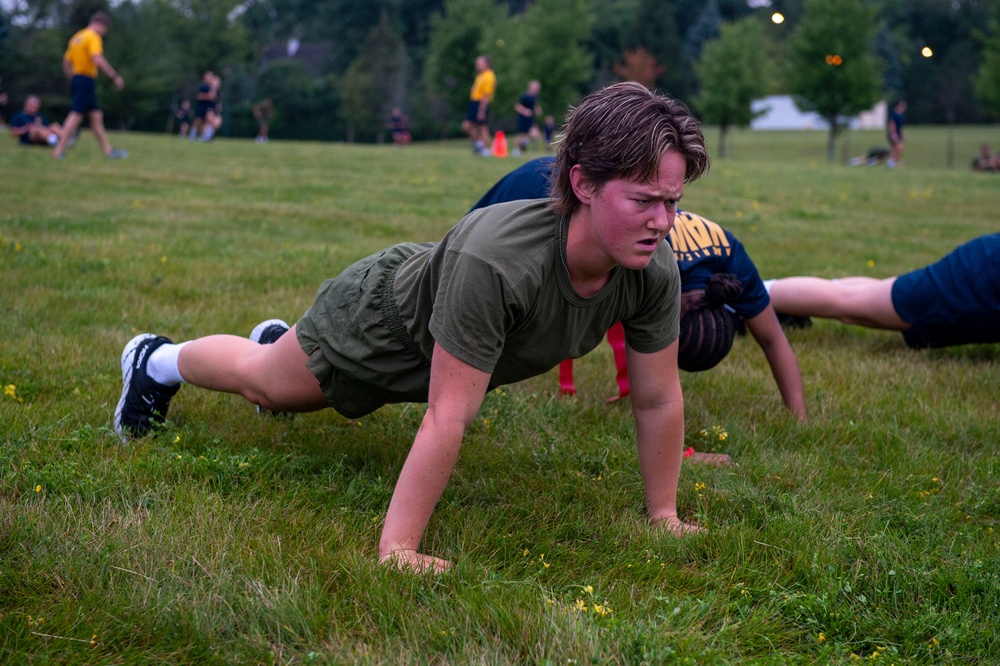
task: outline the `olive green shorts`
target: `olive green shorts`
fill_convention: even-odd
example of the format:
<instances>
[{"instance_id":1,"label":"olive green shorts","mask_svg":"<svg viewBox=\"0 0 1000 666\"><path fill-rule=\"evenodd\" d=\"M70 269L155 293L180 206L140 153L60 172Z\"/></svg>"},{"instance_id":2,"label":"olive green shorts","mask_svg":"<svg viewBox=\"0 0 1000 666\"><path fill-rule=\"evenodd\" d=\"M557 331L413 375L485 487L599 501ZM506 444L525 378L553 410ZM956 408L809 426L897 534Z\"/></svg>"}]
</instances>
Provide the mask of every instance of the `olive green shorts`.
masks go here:
<instances>
[{"instance_id":1,"label":"olive green shorts","mask_svg":"<svg viewBox=\"0 0 1000 666\"><path fill-rule=\"evenodd\" d=\"M307 366L317 379L329 405L347 418L359 418L376 410L384 404L398 402L427 402L431 363L410 336L400 318L394 301L393 282L398 266L406 259L427 246L405 242L356 262L338 276L322 284L311 307L296 324L297 339L309 358Z\"/></svg>"}]
</instances>

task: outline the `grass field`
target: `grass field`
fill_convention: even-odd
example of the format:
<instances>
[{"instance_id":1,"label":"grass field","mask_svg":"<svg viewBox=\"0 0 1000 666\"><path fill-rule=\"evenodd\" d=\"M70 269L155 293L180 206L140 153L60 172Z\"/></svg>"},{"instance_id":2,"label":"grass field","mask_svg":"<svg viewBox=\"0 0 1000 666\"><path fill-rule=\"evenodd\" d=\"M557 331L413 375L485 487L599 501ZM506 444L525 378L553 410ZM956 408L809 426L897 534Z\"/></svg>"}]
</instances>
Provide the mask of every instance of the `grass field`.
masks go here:
<instances>
[{"instance_id":1,"label":"grass field","mask_svg":"<svg viewBox=\"0 0 1000 666\"><path fill-rule=\"evenodd\" d=\"M738 340L730 357L710 373L684 374L687 445L731 454L738 465L724 469L685 464L680 483L680 513L708 528L704 534L676 539L646 526L629 405L602 403L615 389L608 345L577 362L577 398L559 398L554 373L488 395L425 537L425 550L457 564L440 577L406 575L374 565L381 521L424 407L399 404L354 423L328 411L287 419L261 418L241 399L185 387L173 401L166 429L125 446L111 432L110 420L121 389L119 355L135 332L152 331L180 340L217 331L245 335L265 317L293 321L308 307L320 282L369 252L400 240L437 240L497 178L521 161L472 158L464 143L387 147L223 140L202 146L159 135L113 134L114 143L132 153L126 161L104 161L87 134L61 163L47 153L0 140L0 526L0 663L7 664L569 664L997 663L1000 656L1000 346L913 352L894 334L823 322L788 334L802 368L811 420L801 426L783 408L763 355L751 339ZM936 260L965 239L999 230L1000 175L972 174L967 165L982 140L1000 144L996 128L911 128L904 169L854 168L826 163L823 133L735 133L705 181L689 186L682 206L725 225L744 242L765 278L796 274L889 276ZM883 142L882 134L854 132L851 155Z\"/></svg>"}]
</instances>

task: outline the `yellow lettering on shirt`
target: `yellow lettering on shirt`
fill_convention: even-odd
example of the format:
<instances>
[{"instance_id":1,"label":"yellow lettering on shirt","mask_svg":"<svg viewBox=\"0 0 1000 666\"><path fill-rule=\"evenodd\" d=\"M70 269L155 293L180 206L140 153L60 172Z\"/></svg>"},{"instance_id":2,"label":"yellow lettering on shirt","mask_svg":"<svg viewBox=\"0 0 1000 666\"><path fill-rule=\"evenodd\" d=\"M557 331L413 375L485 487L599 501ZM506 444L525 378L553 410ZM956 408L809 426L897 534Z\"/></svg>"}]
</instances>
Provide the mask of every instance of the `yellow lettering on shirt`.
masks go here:
<instances>
[{"instance_id":1,"label":"yellow lettering on shirt","mask_svg":"<svg viewBox=\"0 0 1000 666\"><path fill-rule=\"evenodd\" d=\"M731 247L723 229L720 225L695 214L684 211L677 215L674 226L669 233L670 242L675 254L676 260L680 262L690 262L710 256L729 256L731 252Z\"/></svg>"}]
</instances>

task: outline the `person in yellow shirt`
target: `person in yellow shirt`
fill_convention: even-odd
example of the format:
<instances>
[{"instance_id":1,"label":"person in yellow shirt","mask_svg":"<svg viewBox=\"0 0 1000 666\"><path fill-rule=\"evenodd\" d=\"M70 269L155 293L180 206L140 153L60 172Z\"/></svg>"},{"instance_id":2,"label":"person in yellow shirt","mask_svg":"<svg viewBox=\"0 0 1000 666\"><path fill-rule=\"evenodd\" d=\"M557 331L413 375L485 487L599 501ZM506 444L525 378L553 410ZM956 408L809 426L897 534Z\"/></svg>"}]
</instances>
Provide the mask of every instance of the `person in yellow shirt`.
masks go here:
<instances>
[{"instance_id":1,"label":"person in yellow shirt","mask_svg":"<svg viewBox=\"0 0 1000 666\"><path fill-rule=\"evenodd\" d=\"M112 159L122 159L128 156L126 151L112 148L103 123L103 113L98 104L96 94L96 79L99 69L112 79L117 89L121 90L124 86L124 80L103 55L103 37L110 28L111 20L107 14L99 11L92 15L87 27L75 33L70 40L63 58L63 70L71 86L71 109L64 123L60 139L53 151L53 156L61 160L65 155L65 149L86 116L105 157Z\"/></svg>"},{"instance_id":2,"label":"person in yellow shirt","mask_svg":"<svg viewBox=\"0 0 1000 666\"><path fill-rule=\"evenodd\" d=\"M462 127L473 142L473 152L478 155L490 156L490 133L488 125L488 110L496 91L497 80L492 68L491 58L487 55L479 55L475 61L476 76L470 92L470 100L465 118L462 123Z\"/></svg>"}]
</instances>

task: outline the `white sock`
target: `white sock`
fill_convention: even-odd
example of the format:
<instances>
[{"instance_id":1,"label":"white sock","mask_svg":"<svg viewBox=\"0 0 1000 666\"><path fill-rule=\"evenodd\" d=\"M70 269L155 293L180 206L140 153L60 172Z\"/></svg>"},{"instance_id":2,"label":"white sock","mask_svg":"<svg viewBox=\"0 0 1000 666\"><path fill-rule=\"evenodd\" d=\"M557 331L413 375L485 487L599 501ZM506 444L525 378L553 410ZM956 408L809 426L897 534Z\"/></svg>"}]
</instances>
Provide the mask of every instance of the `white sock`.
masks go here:
<instances>
[{"instance_id":1,"label":"white sock","mask_svg":"<svg viewBox=\"0 0 1000 666\"><path fill-rule=\"evenodd\" d=\"M149 377L161 385L172 386L185 381L181 375L178 366L178 357L181 349L187 342L177 344L164 344L157 348L150 356L147 363L147 373Z\"/></svg>"},{"instance_id":2,"label":"white sock","mask_svg":"<svg viewBox=\"0 0 1000 666\"><path fill-rule=\"evenodd\" d=\"M766 290L770 296L771 288L776 281L776 279L771 279L767 280L764 280L763 283Z\"/></svg>"}]
</instances>

